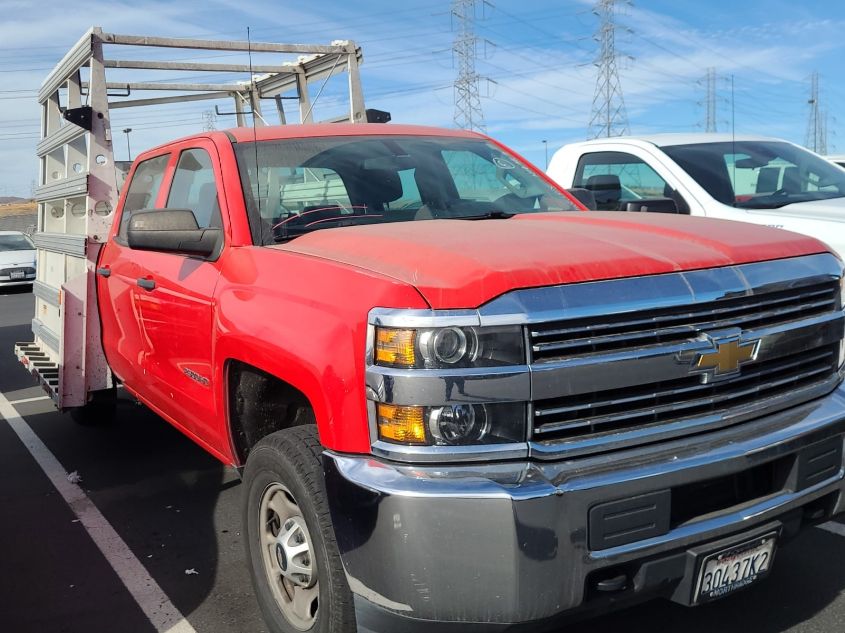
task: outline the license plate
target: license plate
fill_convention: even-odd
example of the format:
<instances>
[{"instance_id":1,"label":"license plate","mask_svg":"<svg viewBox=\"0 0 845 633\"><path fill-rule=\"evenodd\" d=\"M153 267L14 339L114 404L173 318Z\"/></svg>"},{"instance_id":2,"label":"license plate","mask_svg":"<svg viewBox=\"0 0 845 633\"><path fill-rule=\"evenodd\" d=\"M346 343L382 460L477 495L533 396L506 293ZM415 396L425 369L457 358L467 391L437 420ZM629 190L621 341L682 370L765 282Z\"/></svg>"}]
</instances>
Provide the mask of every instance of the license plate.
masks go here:
<instances>
[{"instance_id":1,"label":"license plate","mask_svg":"<svg viewBox=\"0 0 845 633\"><path fill-rule=\"evenodd\" d=\"M25 277L25 271L21 270L12 270L10 274L10 279L14 280L19 279L24 279Z\"/></svg>"},{"instance_id":2,"label":"license plate","mask_svg":"<svg viewBox=\"0 0 845 633\"><path fill-rule=\"evenodd\" d=\"M771 567L774 555L777 535L772 533L709 555L704 558L699 569L694 603L700 603L720 598L749 585L766 575Z\"/></svg>"}]
</instances>

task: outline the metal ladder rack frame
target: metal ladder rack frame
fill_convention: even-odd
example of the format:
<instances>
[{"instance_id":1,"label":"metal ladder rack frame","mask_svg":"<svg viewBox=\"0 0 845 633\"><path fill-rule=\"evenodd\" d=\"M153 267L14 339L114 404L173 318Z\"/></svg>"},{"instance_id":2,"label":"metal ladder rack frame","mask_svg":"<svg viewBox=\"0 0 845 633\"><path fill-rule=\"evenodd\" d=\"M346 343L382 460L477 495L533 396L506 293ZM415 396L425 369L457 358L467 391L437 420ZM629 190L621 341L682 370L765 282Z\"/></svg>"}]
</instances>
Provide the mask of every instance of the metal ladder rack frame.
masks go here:
<instances>
[{"instance_id":1,"label":"metal ladder rack frame","mask_svg":"<svg viewBox=\"0 0 845 633\"><path fill-rule=\"evenodd\" d=\"M92 27L55 67L42 84L37 97L41 106L41 138L36 150L39 161L39 178L35 196L38 204L38 227L33 239L37 248L37 277L32 289L37 301L32 326L34 341L15 344L17 358L34 374L61 410L86 405L92 393L112 388L113 379L103 352L96 298L95 268L99 252L109 233L119 196L109 110L205 100L233 99L238 126L247 125L247 114L254 113L254 125L267 125L261 113L261 100L273 99L281 123L286 123L282 100L284 93L295 92L301 123L313 123L313 104L309 95L309 84L346 72L348 76L349 114L332 121L365 122L367 118L359 74L362 53L352 41L336 41L329 45L317 45L167 38L106 33L99 27ZM154 60L123 60L104 57L104 47L120 46L298 55L297 61L253 65ZM107 69L231 73L263 73L245 82L220 83L108 82ZM120 90L127 97L159 90L178 94L140 98L116 98L112 91Z\"/></svg>"}]
</instances>

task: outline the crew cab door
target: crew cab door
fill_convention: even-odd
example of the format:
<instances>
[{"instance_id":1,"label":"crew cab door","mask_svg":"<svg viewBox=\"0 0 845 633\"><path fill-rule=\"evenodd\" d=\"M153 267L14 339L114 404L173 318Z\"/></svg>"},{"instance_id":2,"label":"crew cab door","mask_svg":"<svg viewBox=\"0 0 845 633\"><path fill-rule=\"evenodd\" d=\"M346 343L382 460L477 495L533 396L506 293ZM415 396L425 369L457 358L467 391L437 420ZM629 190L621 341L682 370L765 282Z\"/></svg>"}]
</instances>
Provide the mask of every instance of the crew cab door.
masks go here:
<instances>
[{"instance_id":1,"label":"crew cab door","mask_svg":"<svg viewBox=\"0 0 845 633\"><path fill-rule=\"evenodd\" d=\"M147 358L150 351L150 345L141 323L139 297L136 291L136 281L145 274L141 260L145 254L129 249L126 232L129 218L133 212L157 206L162 188L162 183L171 158L169 152L139 162L135 167L129 185L123 196L122 205L110 238L102 249L98 263L97 274L98 301L101 321L103 348L110 367L115 375L124 383L134 390L142 392L147 382L146 376Z\"/></svg>"},{"instance_id":2,"label":"crew cab door","mask_svg":"<svg viewBox=\"0 0 845 633\"><path fill-rule=\"evenodd\" d=\"M111 330L131 329L137 340L123 349L112 349L112 353L125 369L119 376L154 409L187 432L207 439L216 420L220 405L212 365L213 329L213 295L220 273L218 257L204 258L167 252L131 249L118 235L111 255L101 261L101 266L110 266L107 284L117 282L130 293L131 310L122 310L112 324ZM195 139L169 148L165 175L158 191L147 195L141 204L125 204L120 231L125 234L132 212L155 209L189 209L194 213L199 227L223 228L221 239L227 240L228 218L222 188L218 152L211 141ZM127 191L127 202L136 190L135 183L141 168L140 164ZM225 249L222 243L216 253Z\"/></svg>"},{"instance_id":3,"label":"crew cab door","mask_svg":"<svg viewBox=\"0 0 845 633\"><path fill-rule=\"evenodd\" d=\"M147 389L152 403L166 416L201 437L207 437L216 420L220 404L217 395L223 392L216 384L212 365L213 333L213 303L214 291L220 275L220 265L217 257L206 258L163 252L143 251L140 259L143 269L134 289L137 296L142 330L149 348L146 358ZM200 228L223 228L221 239L225 239L228 220L220 185L221 180L219 158L212 142L194 140L174 147L170 175L159 200L160 208L192 210ZM224 249L221 243L218 253Z\"/></svg>"}]
</instances>

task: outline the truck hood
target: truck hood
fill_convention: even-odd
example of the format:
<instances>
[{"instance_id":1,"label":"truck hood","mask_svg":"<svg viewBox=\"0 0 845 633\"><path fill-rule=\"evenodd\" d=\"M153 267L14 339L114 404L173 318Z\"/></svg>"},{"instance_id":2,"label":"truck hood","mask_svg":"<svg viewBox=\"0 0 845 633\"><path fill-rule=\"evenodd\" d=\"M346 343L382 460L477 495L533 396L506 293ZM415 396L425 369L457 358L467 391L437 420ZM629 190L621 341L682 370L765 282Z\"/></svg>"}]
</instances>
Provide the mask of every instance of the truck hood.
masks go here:
<instances>
[{"instance_id":1,"label":"truck hood","mask_svg":"<svg viewBox=\"0 0 845 633\"><path fill-rule=\"evenodd\" d=\"M825 252L829 249L815 239L789 232L745 223L657 214L583 213L568 212L517 215L509 219L469 220L427 220L318 230L273 248L338 261L385 275L413 285L434 309L475 308L510 290L716 267Z\"/></svg>"},{"instance_id":2,"label":"truck hood","mask_svg":"<svg viewBox=\"0 0 845 633\"><path fill-rule=\"evenodd\" d=\"M798 217L804 219L814 219L826 221L845 222L845 197L838 197L829 199L794 203L779 208L769 209L751 210L752 213L759 211L767 214L793 217Z\"/></svg>"}]
</instances>

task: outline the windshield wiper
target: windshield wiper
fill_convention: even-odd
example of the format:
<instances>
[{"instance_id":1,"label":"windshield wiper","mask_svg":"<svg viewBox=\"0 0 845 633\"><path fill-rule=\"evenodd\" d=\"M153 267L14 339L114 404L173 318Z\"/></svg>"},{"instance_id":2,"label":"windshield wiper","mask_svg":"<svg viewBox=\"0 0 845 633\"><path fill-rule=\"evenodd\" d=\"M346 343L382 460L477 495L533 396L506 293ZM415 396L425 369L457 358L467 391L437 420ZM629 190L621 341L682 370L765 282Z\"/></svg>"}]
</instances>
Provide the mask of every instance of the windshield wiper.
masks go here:
<instances>
[{"instance_id":1,"label":"windshield wiper","mask_svg":"<svg viewBox=\"0 0 845 633\"><path fill-rule=\"evenodd\" d=\"M475 215L463 215L455 216L450 219L469 220L501 219L508 219L517 214L499 210L492 211Z\"/></svg>"}]
</instances>

